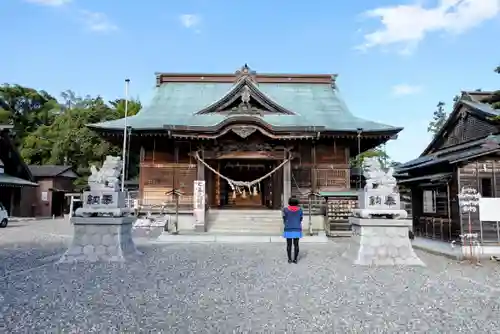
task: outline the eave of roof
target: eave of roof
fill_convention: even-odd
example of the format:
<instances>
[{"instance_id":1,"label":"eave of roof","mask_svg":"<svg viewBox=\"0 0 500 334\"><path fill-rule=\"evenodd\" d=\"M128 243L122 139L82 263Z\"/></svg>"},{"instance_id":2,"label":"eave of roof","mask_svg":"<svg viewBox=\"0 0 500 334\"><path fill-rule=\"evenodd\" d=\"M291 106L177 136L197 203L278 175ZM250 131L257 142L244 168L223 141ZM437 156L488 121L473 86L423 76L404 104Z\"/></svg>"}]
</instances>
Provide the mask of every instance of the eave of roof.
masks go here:
<instances>
[{"instance_id":1,"label":"eave of roof","mask_svg":"<svg viewBox=\"0 0 500 334\"><path fill-rule=\"evenodd\" d=\"M5 186L10 187L14 186L15 187L20 187L25 186L36 187L39 185L36 183L32 182L16 177L7 174L1 173L0 174L0 186Z\"/></svg>"},{"instance_id":2,"label":"eave of roof","mask_svg":"<svg viewBox=\"0 0 500 334\"><path fill-rule=\"evenodd\" d=\"M492 135L487 137L470 143L466 143L463 145L459 145L446 150L436 152L435 154L423 156L409 161L397 167L395 171L399 174L405 173L416 169L444 163L454 164L463 161L476 158L485 155L493 153L500 152L500 135Z\"/></svg>"},{"instance_id":3,"label":"eave of roof","mask_svg":"<svg viewBox=\"0 0 500 334\"><path fill-rule=\"evenodd\" d=\"M404 179L398 180L398 184L405 184L414 182L425 181L436 182L440 182L448 180L452 178L453 174L454 173L438 173L436 174L428 175L410 178L406 178Z\"/></svg>"}]
</instances>

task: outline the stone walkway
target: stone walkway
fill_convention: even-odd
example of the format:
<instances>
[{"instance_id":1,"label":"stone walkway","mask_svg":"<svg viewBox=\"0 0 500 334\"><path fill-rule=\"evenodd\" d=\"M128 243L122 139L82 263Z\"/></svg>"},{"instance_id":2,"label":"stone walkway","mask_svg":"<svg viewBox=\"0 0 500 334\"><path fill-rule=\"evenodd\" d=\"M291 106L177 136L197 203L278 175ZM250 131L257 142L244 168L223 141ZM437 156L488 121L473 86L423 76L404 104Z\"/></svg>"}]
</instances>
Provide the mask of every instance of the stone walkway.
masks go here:
<instances>
[{"instance_id":1,"label":"stone walkway","mask_svg":"<svg viewBox=\"0 0 500 334\"><path fill-rule=\"evenodd\" d=\"M103 264L91 265L54 265L55 258L64 251L70 229L62 222L46 221L27 226L14 226L0 230L0 332L19 333L45 333L62 332L83 333L153 332L158 333L448 333L499 333L498 313L500 306L499 264L487 262L479 269L434 255L417 252L428 268L374 268L354 267L341 255L350 240L343 240L322 244L303 244L299 264L287 264L283 245L272 243L250 244L191 244L153 245L147 242L158 232L140 234L140 248L145 254L141 261L122 265Z\"/></svg>"}]
</instances>

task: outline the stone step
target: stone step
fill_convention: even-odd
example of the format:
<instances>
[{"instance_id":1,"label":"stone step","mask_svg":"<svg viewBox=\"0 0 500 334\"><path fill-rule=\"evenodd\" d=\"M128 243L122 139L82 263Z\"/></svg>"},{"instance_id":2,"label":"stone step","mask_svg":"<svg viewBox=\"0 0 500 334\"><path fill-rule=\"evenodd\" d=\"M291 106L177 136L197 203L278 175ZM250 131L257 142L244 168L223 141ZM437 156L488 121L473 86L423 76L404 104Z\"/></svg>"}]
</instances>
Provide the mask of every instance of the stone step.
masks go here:
<instances>
[{"instance_id":1,"label":"stone step","mask_svg":"<svg viewBox=\"0 0 500 334\"><path fill-rule=\"evenodd\" d=\"M208 217L209 223L209 233L252 235L273 235L277 236L281 235L283 223L280 210L211 210Z\"/></svg>"},{"instance_id":2,"label":"stone step","mask_svg":"<svg viewBox=\"0 0 500 334\"><path fill-rule=\"evenodd\" d=\"M214 228L210 228L208 232L212 234L225 234L230 235L234 234L251 235L280 235L283 233L279 230L275 229L238 229L234 228L228 229Z\"/></svg>"},{"instance_id":3,"label":"stone step","mask_svg":"<svg viewBox=\"0 0 500 334\"><path fill-rule=\"evenodd\" d=\"M283 227L283 224L262 224L255 223L247 224L231 222L224 223L218 222L212 222L208 225L212 227L229 228L235 228L256 229L279 229Z\"/></svg>"},{"instance_id":4,"label":"stone step","mask_svg":"<svg viewBox=\"0 0 500 334\"><path fill-rule=\"evenodd\" d=\"M249 219L231 219L233 220L225 219L212 219L208 222L215 223L225 224L246 225L281 225L283 224L282 220L262 219L255 220Z\"/></svg>"},{"instance_id":5,"label":"stone step","mask_svg":"<svg viewBox=\"0 0 500 334\"><path fill-rule=\"evenodd\" d=\"M210 210L208 215L218 216L235 217L233 216L244 217L274 217L281 218L282 214L280 210Z\"/></svg>"},{"instance_id":6,"label":"stone step","mask_svg":"<svg viewBox=\"0 0 500 334\"><path fill-rule=\"evenodd\" d=\"M245 243L258 243L263 242L284 243L284 239L280 236L276 235L239 235L235 234L231 235L215 234L189 235L191 234L170 235L164 232L160 237L152 242L157 243L193 243L206 242L229 243L234 243L238 244ZM326 236L305 236L301 239L301 243L314 243L327 244L330 242Z\"/></svg>"}]
</instances>

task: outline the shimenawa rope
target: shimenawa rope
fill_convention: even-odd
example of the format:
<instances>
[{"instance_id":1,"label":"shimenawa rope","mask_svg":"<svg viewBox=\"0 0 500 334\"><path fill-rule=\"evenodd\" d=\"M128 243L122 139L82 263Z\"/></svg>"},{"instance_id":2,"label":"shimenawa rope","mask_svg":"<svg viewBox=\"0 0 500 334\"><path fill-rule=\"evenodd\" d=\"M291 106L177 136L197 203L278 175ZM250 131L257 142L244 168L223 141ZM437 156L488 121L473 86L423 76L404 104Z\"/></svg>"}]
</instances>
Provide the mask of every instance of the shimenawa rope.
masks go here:
<instances>
[{"instance_id":1,"label":"shimenawa rope","mask_svg":"<svg viewBox=\"0 0 500 334\"><path fill-rule=\"evenodd\" d=\"M215 174L227 181L230 186L233 190L241 191L238 187L248 188L250 193L252 186L258 184L263 180L267 178L284 166L288 162L291 160L291 155L279 165L271 171L263 176L259 178L252 181L239 181L233 180L223 175L216 170L207 163L200 157L198 151L195 154L196 159L199 161Z\"/></svg>"}]
</instances>

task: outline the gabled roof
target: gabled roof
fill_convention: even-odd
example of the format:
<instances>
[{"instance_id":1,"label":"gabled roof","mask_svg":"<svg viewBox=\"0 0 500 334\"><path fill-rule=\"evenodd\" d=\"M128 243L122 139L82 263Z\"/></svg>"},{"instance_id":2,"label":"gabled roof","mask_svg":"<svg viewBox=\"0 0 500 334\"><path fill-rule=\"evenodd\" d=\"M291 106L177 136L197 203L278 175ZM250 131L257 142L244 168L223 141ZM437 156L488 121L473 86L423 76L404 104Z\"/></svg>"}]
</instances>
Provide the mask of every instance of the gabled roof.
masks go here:
<instances>
[{"instance_id":1,"label":"gabled roof","mask_svg":"<svg viewBox=\"0 0 500 334\"><path fill-rule=\"evenodd\" d=\"M484 100L490 97L496 93L493 91L462 91L461 95L461 99L468 100L472 102L475 102L484 103Z\"/></svg>"},{"instance_id":2,"label":"gabled roof","mask_svg":"<svg viewBox=\"0 0 500 334\"><path fill-rule=\"evenodd\" d=\"M381 132L395 134L403 129L359 118L352 114L342 99L332 76L322 75L275 75L248 74L245 78L244 71L240 71L238 75L174 75L163 75L159 74L158 85L152 101L149 106L144 108L137 114L127 118L127 124L134 131L157 131L179 127L216 127L228 118L228 114L222 111L243 96L247 86L253 103L266 107L268 112L253 116L259 118L265 123L274 128L285 127L302 127L318 131L319 126L326 131L355 132L360 128L366 133L373 132L377 133ZM123 119L88 125L92 128L111 131L123 130L125 123Z\"/></svg>"},{"instance_id":3,"label":"gabled roof","mask_svg":"<svg viewBox=\"0 0 500 334\"><path fill-rule=\"evenodd\" d=\"M77 178L78 176L71 170L71 166L57 165L28 165L29 169L34 177L60 177Z\"/></svg>"},{"instance_id":4,"label":"gabled roof","mask_svg":"<svg viewBox=\"0 0 500 334\"><path fill-rule=\"evenodd\" d=\"M256 114L262 114L266 112L272 114L294 115L296 114L286 109L285 109L259 90L253 80L249 77L244 77L236 83L228 93L217 101L196 113L198 115L220 112L230 112L246 111L252 114L252 105L251 100L261 108L255 107ZM238 106L232 109L228 109L234 104L238 104Z\"/></svg>"},{"instance_id":5,"label":"gabled roof","mask_svg":"<svg viewBox=\"0 0 500 334\"><path fill-rule=\"evenodd\" d=\"M448 148L438 151L435 153L417 158L400 165L395 168L397 174L403 174L409 171L416 169L445 163L449 164L453 164L500 151L500 135L491 135L484 138Z\"/></svg>"},{"instance_id":6,"label":"gabled roof","mask_svg":"<svg viewBox=\"0 0 500 334\"><path fill-rule=\"evenodd\" d=\"M500 116L500 110L493 109L490 105L478 102L471 101L467 99L460 99L454 104L453 109L447 119L445 123L439 131L420 155L422 157L430 153L435 147L438 142L449 129L452 124L456 121L460 110L462 106L465 106L465 112L472 114L476 117L495 124L490 118Z\"/></svg>"}]
</instances>

